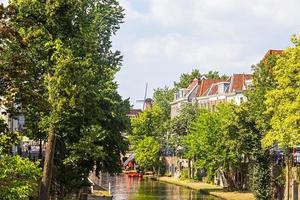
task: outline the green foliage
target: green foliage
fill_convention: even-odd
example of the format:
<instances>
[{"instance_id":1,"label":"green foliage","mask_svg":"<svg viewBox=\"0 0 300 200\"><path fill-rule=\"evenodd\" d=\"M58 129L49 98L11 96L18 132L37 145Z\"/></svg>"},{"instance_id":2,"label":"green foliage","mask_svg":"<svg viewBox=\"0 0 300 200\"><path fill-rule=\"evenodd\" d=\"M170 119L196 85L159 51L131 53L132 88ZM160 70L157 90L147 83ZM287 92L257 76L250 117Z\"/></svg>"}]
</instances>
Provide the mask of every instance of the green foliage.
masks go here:
<instances>
[{"instance_id":1,"label":"green foliage","mask_svg":"<svg viewBox=\"0 0 300 200\"><path fill-rule=\"evenodd\" d=\"M33 138L40 138L44 139L51 130L56 134L57 139L54 175L54 181L60 185L64 192L72 192L78 190L81 182L85 182L90 171L96 166L96 171L107 171L112 173L120 170L118 163L121 153L126 150L127 145L120 133L129 127L129 119L125 116L129 109L129 100L122 100L117 91L117 84L113 79L121 64L122 57L119 52L111 50L111 36L115 34L124 16L123 11L116 0L107 1L73 0L63 1L59 0L51 1L41 1L11 0L8 8L4 9L5 15L1 15L1 27L7 27L0 30L0 68L1 86L0 95L4 97L3 103L12 115L21 113L25 115L26 121L25 134Z\"/></svg>"},{"instance_id":2,"label":"green foliage","mask_svg":"<svg viewBox=\"0 0 300 200\"><path fill-rule=\"evenodd\" d=\"M8 129L7 125L3 119L0 119L0 152L9 153L10 153L13 145L17 145L19 142L21 138L18 132L14 131L15 132L10 132Z\"/></svg>"},{"instance_id":3,"label":"green foliage","mask_svg":"<svg viewBox=\"0 0 300 200\"><path fill-rule=\"evenodd\" d=\"M136 117L131 120L131 124L132 130L129 136L130 140L130 141L133 145L146 137L150 137L150 136L154 138L158 141L161 141L163 137L165 129L164 124L164 120L163 111L159 106L155 105L153 107L145 110Z\"/></svg>"},{"instance_id":4,"label":"green foliage","mask_svg":"<svg viewBox=\"0 0 300 200\"><path fill-rule=\"evenodd\" d=\"M167 120L170 118L171 108L170 102L172 102L174 97L174 89L171 89L167 87L162 87L164 88L158 88L154 90L153 99L154 97L154 104L160 107L163 111L164 119Z\"/></svg>"},{"instance_id":5,"label":"green foliage","mask_svg":"<svg viewBox=\"0 0 300 200\"><path fill-rule=\"evenodd\" d=\"M180 174L180 178L179 176L180 180L187 180L189 178L188 175L188 170L186 167Z\"/></svg>"},{"instance_id":6,"label":"green foliage","mask_svg":"<svg viewBox=\"0 0 300 200\"><path fill-rule=\"evenodd\" d=\"M197 79L201 77L202 76L204 76L209 79L221 79L225 80L229 78L227 77L229 76L225 75L220 76L218 71L210 71L206 74L201 74L199 70L197 69L193 69L191 73L185 73L181 74L180 79L178 82L174 82L174 89L177 90L181 88L187 88L189 84L193 81L193 79L197 78Z\"/></svg>"},{"instance_id":7,"label":"green foliage","mask_svg":"<svg viewBox=\"0 0 300 200\"><path fill-rule=\"evenodd\" d=\"M8 131L4 132L1 132L0 135L0 151L2 151L6 153L10 153L13 145L18 145L21 139L21 137L19 133L15 131L13 132Z\"/></svg>"},{"instance_id":8,"label":"green foliage","mask_svg":"<svg viewBox=\"0 0 300 200\"><path fill-rule=\"evenodd\" d=\"M265 154L258 155L252 169L252 175L251 177L252 185L251 189L254 191L254 195L256 199L261 200L268 200L272 199L272 192L270 180L271 180L270 157L268 150L267 152L266 150Z\"/></svg>"},{"instance_id":9,"label":"green foliage","mask_svg":"<svg viewBox=\"0 0 300 200\"><path fill-rule=\"evenodd\" d=\"M266 113L265 114L266 108L265 102L266 98L266 93L271 90L275 87L275 82L273 74L275 64L279 57L279 55L270 55L262 60L261 62L256 65L252 66L253 72L252 87L246 93L248 101L246 106L248 110L249 115L249 119L253 120L255 122L255 126L259 131L261 136L265 135L267 131L271 128L270 125L270 121L271 115Z\"/></svg>"},{"instance_id":10,"label":"green foliage","mask_svg":"<svg viewBox=\"0 0 300 200\"><path fill-rule=\"evenodd\" d=\"M267 109L266 113L272 115L271 119L270 124L272 128L264 138L263 142L265 146L271 146L275 142L279 143L282 147L292 147L299 144L300 136L300 114L299 116L300 108L300 64L299 60L300 52L300 45L295 47L291 47L284 51L283 55L278 59L275 67L273 72L276 85L275 88L267 92L266 99L265 104L266 102Z\"/></svg>"},{"instance_id":11,"label":"green foliage","mask_svg":"<svg viewBox=\"0 0 300 200\"><path fill-rule=\"evenodd\" d=\"M189 127L191 123L195 120L198 110L199 110L197 105L193 104L187 104L183 106L180 111L180 114L172 119L171 124L172 122L171 129L171 133L179 135L187 135L189 132Z\"/></svg>"},{"instance_id":12,"label":"green foliage","mask_svg":"<svg viewBox=\"0 0 300 200\"><path fill-rule=\"evenodd\" d=\"M195 158L197 159L195 163L196 168L202 169L206 169L210 178L219 168L223 169L227 172L238 166L241 161L240 157L241 153L240 149L241 145L239 140L240 136L235 130L231 128L231 121L234 115L234 106L229 104L219 104L217 108L216 112L211 112L207 110L200 110L195 122L191 124L190 129L191 134L185 135L184 143L187 147L186 156L190 158Z\"/></svg>"},{"instance_id":13,"label":"green foliage","mask_svg":"<svg viewBox=\"0 0 300 200\"><path fill-rule=\"evenodd\" d=\"M163 142L163 138L165 129L165 123L164 113L161 107L156 104L155 103L153 107L145 110L136 117L131 120L131 127L132 131L130 132L129 139L133 149L135 153L135 160L138 164L146 169L151 169L151 170L159 164L159 154L160 146Z\"/></svg>"},{"instance_id":14,"label":"green foliage","mask_svg":"<svg viewBox=\"0 0 300 200\"><path fill-rule=\"evenodd\" d=\"M272 195L271 184L271 172L270 170L271 158L268 150L266 151L262 149L261 144L261 140L263 132L263 129L258 129L258 127L267 127L265 126L257 125L255 121L256 118L252 117L253 112L259 112L256 110L249 110L250 104L255 102L248 102L247 103L235 108L233 117L228 123L228 128L237 133L238 149L240 154L244 156L250 162L243 168L249 168L250 178L249 184L253 192L256 199L265 200L271 199Z\"/></svg>"},{"instance_id":15,"label":"green foliage","mask_svg":"<svg viewBox=\"0 0 300 200\"><path fill-rule=\"evenodd\" d=\"M219 72L215 71L210 71L206 74L204 74L205 77L209 79L220 79L225 80L229 78L227 75L223 74L224 75L219 75Z\"/></svg>"},{"instance_id":16,"label":"green foliage","mask_svg":"<svg viewBox=\"0 0 300 200\"><path fill-rule=\"evenodd\" d=\"M0 198L4 200L28 200L30 196L35 195L37 191L38 185L39 180L41 175L41 170L38 166L38 163L34 163L25 158L22 158L18 156L1 155L0 160Z\"/></svg>"},{"instance_id":17,"label":"green foliage","mask_svg":"<svg viewBox=\"0 0 300 200\"><path fill-rule=\"evenodd\" d=\"M138 164L146 169L152 169L157 166L159 161L159 157L160 145L155 138L151 137L145 137L144 139L140 140L135 151L135 159Z\"/></svg>"},{"instance_id":18,"label":"green foliage","mask_svg":"<svg viewBox=\"0 0 300 200\"><path fill-rule=\"evenodd\" d=\"M262 145L261 140L271 128L270 124L270 120L272 116L270 113L266 113L266 107L265 103L266 97L266 93L274 88L276 86L273 73L274 71L274 67L280 55L270 55L266 57L259 63L253 67L253 77L251 89L246 92L246 95L248 100L241 108L237 114L236 125L238 129L245 137L247 146L246 153L252 156L251 171L251 187L256 199L263 199L267 200L271 198L272 193L271 186L270 162L271 163L269 152L266 150L262 149Z\"/></svg>"},{"instance_id":19,"label":"green foliage","mask_svg":"<svg viewBox=\"0 0 300 200\"><path fill-rule=\"evenodd\" d=\"M182 143L181 141L183 136L189 134L189 128L191 124L195 119L197 115L198 110L199 110L197 105L189 104L185 104L180 111L180 114L172 119L171 119L169 131L170 135L169 142L169 146L177 147Z\"/></svg>"},{"instance_id":20,"label":"green foliage","mask_svg":"<svg viewBox=\"0 0 300 200\"><path fill-rule=\"evenodd\" d=\"M187 88L191 81L196 78L200 78L201 75L199 70L197 69L193 69L191 73L185 73L181 74L180 79L178 82L174 82L174 86L175 90L177 90L181 88Z\"/></svg>"}]
</instances>

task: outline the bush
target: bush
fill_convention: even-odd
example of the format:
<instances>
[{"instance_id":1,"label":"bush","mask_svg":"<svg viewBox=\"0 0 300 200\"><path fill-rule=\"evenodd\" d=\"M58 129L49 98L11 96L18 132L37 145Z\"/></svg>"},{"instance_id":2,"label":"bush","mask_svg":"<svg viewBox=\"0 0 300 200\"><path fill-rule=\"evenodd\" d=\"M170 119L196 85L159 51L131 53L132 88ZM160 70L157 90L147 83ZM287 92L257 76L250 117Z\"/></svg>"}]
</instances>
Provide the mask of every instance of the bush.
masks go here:
<instances>
[{"instance_id":1,"label":"bush","mask_svg":"<svg viewBox=\"0 0 300 200\"><path fill-rule=\"evenodd\" d=\"M22 158L19 156L1 155L0 160L0 199L5 200L28 200L30 196L32 196L36 193L38 188L38 184L41 174L41 170L38 166L38 163L33 163L28 159Z\"/></svg>"},{"instance_id":2,"label":"bush","mask_svg":"<svg viewBox=\"0 0 300 200\"><path fill-rule=\"evenodd\" d=\"M159 174L157 175L162 176L164 176L166 172L166 166L163 164L165 163L159 162L158 166L159 170Z\"/></svg>"},{"instance_id":3,"label":"bush","mask_svg":"<svg viewBox=\"0 0 300 200\"><path fill-rule=\"evenodd\" d=\"M179 180L184 180L188 179L188 169L186 168L184 169L183 169L181 173L179 178L181 179Z\"/></svg>"}]
</instances>

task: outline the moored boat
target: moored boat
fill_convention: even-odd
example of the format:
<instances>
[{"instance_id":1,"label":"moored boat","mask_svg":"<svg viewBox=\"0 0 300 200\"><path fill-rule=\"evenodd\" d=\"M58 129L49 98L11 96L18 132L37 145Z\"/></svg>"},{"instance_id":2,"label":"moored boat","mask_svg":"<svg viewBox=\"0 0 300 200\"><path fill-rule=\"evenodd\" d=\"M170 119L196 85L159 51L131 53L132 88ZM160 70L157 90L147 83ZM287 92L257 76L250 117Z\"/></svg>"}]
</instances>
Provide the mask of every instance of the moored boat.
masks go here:
<instances>
[{"instance_id":1,"label":"moored boat","mask_svg":"<svg viewBox=\"0 0 300 200\"><path fill-rule=\"evenodd\" d=\"M136 171L130 171L128 172L127 173L128 177L141 177L144 176L140 173Z\"/></svg>"}]
</instances>

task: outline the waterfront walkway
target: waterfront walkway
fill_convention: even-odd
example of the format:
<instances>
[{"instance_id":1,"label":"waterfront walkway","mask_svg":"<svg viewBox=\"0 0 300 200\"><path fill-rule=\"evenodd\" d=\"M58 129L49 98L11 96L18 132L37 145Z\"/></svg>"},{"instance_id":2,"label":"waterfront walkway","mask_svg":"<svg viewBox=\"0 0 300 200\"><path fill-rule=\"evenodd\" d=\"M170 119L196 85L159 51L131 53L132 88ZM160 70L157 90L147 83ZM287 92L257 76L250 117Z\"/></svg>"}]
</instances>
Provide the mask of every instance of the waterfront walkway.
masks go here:
<instances>
[{"instance_id":1,"label":"waterfront walkway","mask_svg":"<svg viewBox=\"0 0 300 200\"><path fill-rule=\"evenodd\" d=\"M197 182L188 180L181 180L177 178L171 177L158 177L157 180L160 181L178 185L186 187L192 189L199 190L202 192L210 194L210 195L218 197L225 200L253 200L255 199L252 193L248 192L228 192L223 190L222 187L214 185L201 182Z\"/></svg>"}]
</instances>

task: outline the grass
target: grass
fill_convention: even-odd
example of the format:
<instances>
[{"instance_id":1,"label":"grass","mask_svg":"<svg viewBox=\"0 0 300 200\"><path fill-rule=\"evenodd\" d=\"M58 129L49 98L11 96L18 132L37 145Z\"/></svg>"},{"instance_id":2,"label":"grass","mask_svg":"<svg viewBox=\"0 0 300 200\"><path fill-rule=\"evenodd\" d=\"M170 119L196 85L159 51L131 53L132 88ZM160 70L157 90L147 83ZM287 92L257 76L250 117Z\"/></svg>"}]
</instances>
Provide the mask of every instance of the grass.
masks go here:
<instances>
[{"instance_id":1,"label":"grass","mask_svg":"<svg viewBox=\"0 0 300 200\"><path fill-rule=\"evenodd\" d=\"M225 200L254 200L254 197L252 193L248 192L228 192L223 190L222 187L202 182L198 182L191 180L181 180L177 178L171 177L158 177L157 180L173 184L190 188L190 189L199 190L202 192L218 197Z\"/></svg>"}]
</instances>

